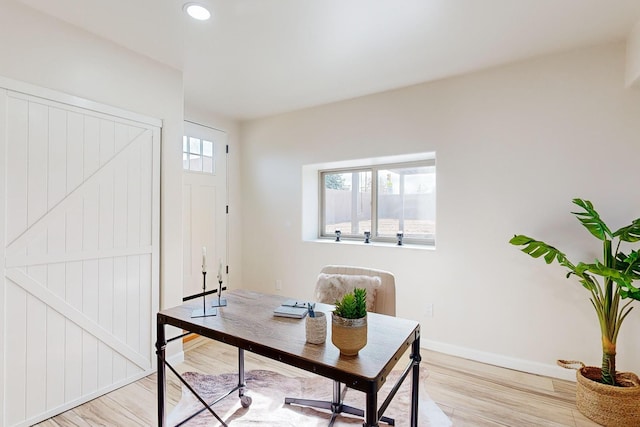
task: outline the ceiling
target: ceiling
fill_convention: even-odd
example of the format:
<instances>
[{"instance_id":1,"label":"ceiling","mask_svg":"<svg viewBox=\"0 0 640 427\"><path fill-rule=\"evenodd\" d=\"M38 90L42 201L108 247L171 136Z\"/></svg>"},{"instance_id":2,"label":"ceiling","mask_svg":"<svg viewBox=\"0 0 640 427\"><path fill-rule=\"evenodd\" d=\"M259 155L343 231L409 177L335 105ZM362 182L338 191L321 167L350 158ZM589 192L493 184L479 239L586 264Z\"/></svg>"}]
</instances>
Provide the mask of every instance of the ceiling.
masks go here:
<instances>
[{"instance_id":1,"label":"ceiling","mask_svg":"<svg viewBox=\"0 0 640 427\"><path fill-rule=\"evenodd\" d=\"M470 72L539 55L595 44L624 40L640 17L640 0L199 0L213 12L213 19L203 22L192 20L182 11L183 0L18 0L23 3L182 71L184 76L185 104L239 120L250 119L332 102Z\"/></svg>"}]
</instances>

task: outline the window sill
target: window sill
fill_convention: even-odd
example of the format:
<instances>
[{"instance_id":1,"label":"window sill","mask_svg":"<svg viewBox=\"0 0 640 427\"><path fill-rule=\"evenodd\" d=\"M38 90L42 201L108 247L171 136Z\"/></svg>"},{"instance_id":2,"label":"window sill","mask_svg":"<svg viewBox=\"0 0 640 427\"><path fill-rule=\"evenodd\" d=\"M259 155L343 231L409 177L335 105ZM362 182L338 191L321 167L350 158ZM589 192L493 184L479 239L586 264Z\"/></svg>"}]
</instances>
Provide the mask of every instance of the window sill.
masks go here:
<instances>
[{"instance_id":1,"label":"window sill","mask_svg":"<svg viewBox=\"0 0 640 427\"><path fill-rule=\"evenodd\" d=\"M366 244L362 241L344 239L338 242L333 239L321 239L317 238L319 239L304 240L304 242L311 243L327 244L344 245L350 246L371 247L383 247L390 248L407 249L430 250L434 250L436 249L435 245L428 245L410 244L406 243L402 245L398 245L393 243L385 242L371 242Z\"/></svg>"}]
</instances>

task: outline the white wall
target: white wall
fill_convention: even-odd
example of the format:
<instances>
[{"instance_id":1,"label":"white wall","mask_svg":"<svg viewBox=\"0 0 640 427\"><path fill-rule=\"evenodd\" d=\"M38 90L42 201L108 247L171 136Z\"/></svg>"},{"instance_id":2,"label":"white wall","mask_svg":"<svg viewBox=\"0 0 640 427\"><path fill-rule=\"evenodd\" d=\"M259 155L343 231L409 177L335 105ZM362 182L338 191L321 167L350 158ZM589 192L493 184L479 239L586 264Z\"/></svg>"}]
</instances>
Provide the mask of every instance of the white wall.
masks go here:
<instances>
[{"instance_id":1,"label":"white wall","mask_svg":"<svg viewBox=\"0 0 640 427\"><path fill-rule=\"evenodd\" d=\"M183 88L181 72L148 59L72 26L37 12L19 3L4 0L0 14L0 75L46 88L161 119L163 123L161 173L161 307L172 306L180 303L182 296L182 227L175 226L182 222L181 203L181 148L183 117Z\"/></svg>"},{"instance_id":2,"label":"white wall","mask_svg":"<svg viewBox=\"0 0 640 427\"><path fill-rule=\"evenodd\" d=\"M249 122L242 125L243 277L248 288L275 293L275 279L283 280L282 294L310 298L318 271L324 264L341 263L391 270L397 278L398 315L421 321L423 346L534 372L570 377L574 374L554 366L557 358L572 358L598 365L601 357L598 324L586 291L574 280L564 279L564 269L527 257L507 242L516 233L533 235L564 250L571 259L589 261L600 253L600 246L572 216L572 197L591 199L614 229L640 216L640 201L636 184L640 181L640 91L625 88L625 46L609 45L546 57L473 74ZM301 170L305 164L427 151L437 151L437 247L436 251L305 242L301 238ZM640 372L640 313L633 312L619 337L618 368ZM425 317L424 303L434 303L433 318Z\"/></svg>"},{"instance_id":3,"label":"white wall","mask_svg":"<svg viewBox=\"0 0 640 427\"><path fill-rule=\"evenodd\" d=\"M626 77L626 82L628 86L636 85L636 87L640 86L640 21L638 21L630 33L627 40Z\"/></svg>"}]
</instances>

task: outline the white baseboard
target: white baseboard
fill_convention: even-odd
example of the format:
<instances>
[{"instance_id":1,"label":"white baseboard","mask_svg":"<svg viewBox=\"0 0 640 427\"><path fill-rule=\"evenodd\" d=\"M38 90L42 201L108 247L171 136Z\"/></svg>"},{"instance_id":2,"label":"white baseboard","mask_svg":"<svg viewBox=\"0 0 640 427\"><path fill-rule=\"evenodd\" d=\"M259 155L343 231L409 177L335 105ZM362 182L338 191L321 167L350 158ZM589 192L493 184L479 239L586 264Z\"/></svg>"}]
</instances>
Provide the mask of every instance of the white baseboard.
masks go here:
<instances>
[{"instance_id":1,"label":"white baseboard","mask_svg":"<svg viewBox=\"0 0 640 427\"><path fill-rule=\"evenodd\" d=\"M181 351L177 353L170 356L166 357L166 361L172 365L173 366L174 366L180 363L184 362L184 351Z\"/></svg>"},{"instance_id":2,"label":"white baseboard","mask_svg":"<svg viewBox=\"0 0 640 427\"><path fill-rule=\"evenodd\" d=\"M563 368L559 366L550 364L545 364L523 359L519 359L497 354L485 352L431 340L421 340L421 347L430 350L479 362L524 372L539 375L572 381L576 381L575 372L574 370Z\"/></svg>"}]
</instances>

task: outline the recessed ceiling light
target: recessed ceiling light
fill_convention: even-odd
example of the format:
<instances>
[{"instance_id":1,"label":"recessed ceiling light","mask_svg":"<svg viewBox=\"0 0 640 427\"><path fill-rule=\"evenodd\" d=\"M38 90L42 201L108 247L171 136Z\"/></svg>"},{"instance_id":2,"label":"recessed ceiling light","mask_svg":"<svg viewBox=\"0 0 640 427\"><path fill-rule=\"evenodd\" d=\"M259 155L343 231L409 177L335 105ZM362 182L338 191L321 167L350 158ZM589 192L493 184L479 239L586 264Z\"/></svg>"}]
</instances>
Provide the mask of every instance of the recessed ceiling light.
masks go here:
<instances>
[{"instance_id":1,"label":"recessed ceiling light","mask_svg":"<svg viewBox=\"0 0 640 427\"><path fill-rule=\"evenodd\" d=\"M187 3L183 6L183 10L190 16L195 19L200 20L207 20L211 17L211 13L205 7L200 4L194 3Z\"/></svg>"}]
</instances>

